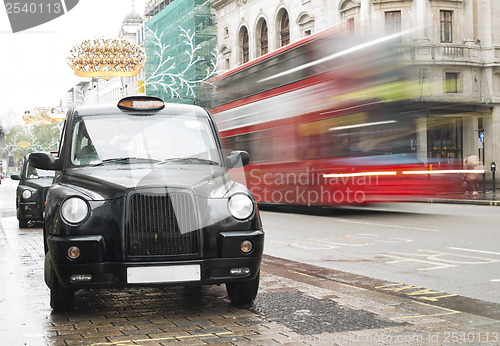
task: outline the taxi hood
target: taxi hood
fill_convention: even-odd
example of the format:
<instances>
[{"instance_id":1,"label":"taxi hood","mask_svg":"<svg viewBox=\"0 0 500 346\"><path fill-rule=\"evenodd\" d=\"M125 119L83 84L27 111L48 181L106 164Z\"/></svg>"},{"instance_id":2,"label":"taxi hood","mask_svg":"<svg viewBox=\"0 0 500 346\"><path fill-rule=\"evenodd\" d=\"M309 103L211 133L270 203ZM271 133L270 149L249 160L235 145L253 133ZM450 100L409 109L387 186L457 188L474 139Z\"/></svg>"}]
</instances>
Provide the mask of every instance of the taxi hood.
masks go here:
<instances>
[{"instance_id":1,"label":"taxi hood","mask_svg":"<svg viewBox=\"0 0 500 346\"><path fill-rule=\"evenodd\" d=\"M86 167L69 169L65 175L63 183L69 183L94 200L102 200L122 197L125 192L134 189L162 187L160 188L183 188L192 190L196 196L208 198L222 198L234 184L225 167L212 165L190 164L177 165L170 164L169 165L157 166L144 165L132 167L127 165L121 166L114 166Z\"/></svg>"}]
</instances>

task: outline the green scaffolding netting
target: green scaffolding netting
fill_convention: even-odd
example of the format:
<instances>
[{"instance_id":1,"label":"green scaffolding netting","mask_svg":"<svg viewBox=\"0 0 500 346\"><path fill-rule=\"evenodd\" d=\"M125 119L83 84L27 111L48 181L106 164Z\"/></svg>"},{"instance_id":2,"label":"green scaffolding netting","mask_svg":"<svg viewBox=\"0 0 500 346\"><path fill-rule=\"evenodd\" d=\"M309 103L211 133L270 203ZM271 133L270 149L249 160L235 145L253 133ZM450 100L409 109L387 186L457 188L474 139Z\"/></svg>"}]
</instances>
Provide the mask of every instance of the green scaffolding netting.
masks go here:
<instances>
[{"instance_id":1,"label":"green scaffolding netting","mask_svg":"<svg viewBox=\"0 0 500 346\"><path fill-rule=\"evenodd\" d=\"M147 57L145 86L147 94L159 97L168 102L195 104L202 104L204 97L203 90L200 86L201 82L213 74L216 61L216 34L215 17L211 10L209 0L174 0L145 23L146 37L145 48Z\"/></svg>"}]
</instances>

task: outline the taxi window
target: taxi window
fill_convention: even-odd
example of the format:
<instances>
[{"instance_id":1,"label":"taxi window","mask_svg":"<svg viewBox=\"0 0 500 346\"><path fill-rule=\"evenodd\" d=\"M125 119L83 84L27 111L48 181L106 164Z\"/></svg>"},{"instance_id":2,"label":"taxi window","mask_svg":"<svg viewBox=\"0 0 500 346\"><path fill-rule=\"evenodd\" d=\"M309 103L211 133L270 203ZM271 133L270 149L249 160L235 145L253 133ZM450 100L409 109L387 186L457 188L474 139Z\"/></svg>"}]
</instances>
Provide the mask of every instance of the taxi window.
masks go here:
<instances>
[{"instance_id":1,"label":"taxi window","mask_svg":"<svg viewBox=\"0 0 500 346\"><path fill-rule=\"evenodd\" d=\"M50 178L54 177L55 173L55 171L51 171L40 169L38 169L30 165L29 161L26 165L25 175L25 179L28 180L44 178Z\"/></svg>"}]
</instances>

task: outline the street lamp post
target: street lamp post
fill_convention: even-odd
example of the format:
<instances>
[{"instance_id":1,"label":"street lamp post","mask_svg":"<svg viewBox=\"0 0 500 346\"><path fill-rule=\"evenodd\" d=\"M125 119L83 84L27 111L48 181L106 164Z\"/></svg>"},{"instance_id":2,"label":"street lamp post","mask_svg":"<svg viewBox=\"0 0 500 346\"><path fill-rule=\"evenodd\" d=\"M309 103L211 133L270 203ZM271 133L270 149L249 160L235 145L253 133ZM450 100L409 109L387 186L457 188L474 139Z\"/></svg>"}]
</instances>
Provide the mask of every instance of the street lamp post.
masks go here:
<instances>
[{"instance_id":1,"label":"street lamp post","mask_svg":"<svg viewBox=\"0 0 500 346\"><path fill-rule=\"evenodd\" d=\"M484 128L480 128L476 130L474 130L478 132L478 148L479 152L478 153L479 159L480 161L482 157L482 166L485 167L485 150L484 146L485 136ZM483 191L483 193L486 193L486 169L484 169L482 181ZM482 156L481 158L481 154L482 152Z\"/></svg>"},{"instance_id":2,"label":"street lamp post","mask_svg":"<svg viewBox=\"0 0 500 346\"><path fill-rule=\"evenodd\" d=\"M495 184L495 179L496 167L496 163L494 162L491 163L492 180L492 190L494 194L495 192L496 187Z\"/></svg>"}]
</instances>

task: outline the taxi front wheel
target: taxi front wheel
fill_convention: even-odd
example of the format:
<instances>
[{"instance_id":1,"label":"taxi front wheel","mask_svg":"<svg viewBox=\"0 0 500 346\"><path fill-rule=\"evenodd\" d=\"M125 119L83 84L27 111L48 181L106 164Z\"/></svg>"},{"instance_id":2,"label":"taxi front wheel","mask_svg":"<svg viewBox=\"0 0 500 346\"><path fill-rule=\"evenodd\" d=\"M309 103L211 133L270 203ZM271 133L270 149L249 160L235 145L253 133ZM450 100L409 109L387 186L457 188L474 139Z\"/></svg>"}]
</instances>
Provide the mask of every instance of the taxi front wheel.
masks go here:
<instances>
[{"instance_id":1,"label":"taxi front wheel","mask_svg":"<svg viewBox=\"0 0 500 346\"><path fill-rule=\"evenodd\" d=\"M252 304L256 297L258 291L260 278L260 270L255 278L251 280L235 282L226 283L226 287L227 293L233 305L247 305Z\"/></svg>"},{"instance_id":2,"label":"taxi front wheel","mask_svg":"<svg viewBox=\"0 0 500 346\"><path fill-rule=\"evenodd\" d=\"M45 256L45 279L50 289L50 306L54 312L60 312L72 310L74 306L74 290L61 286L53 268L50 257L49 252Z\"/></svg>"},{"instance_id":3,"label":"taxi front wheel","mask_svg":"<svg viewBox=\"0 0 500 346\"><path fill-rule=\"evenodd\" d=\"M28 228L29 224L28 225L28 220L23 218L18 208L17 212L17 216L19 224L19 228L24 229L24 228Z\"/></svg>"}]
</instances>

